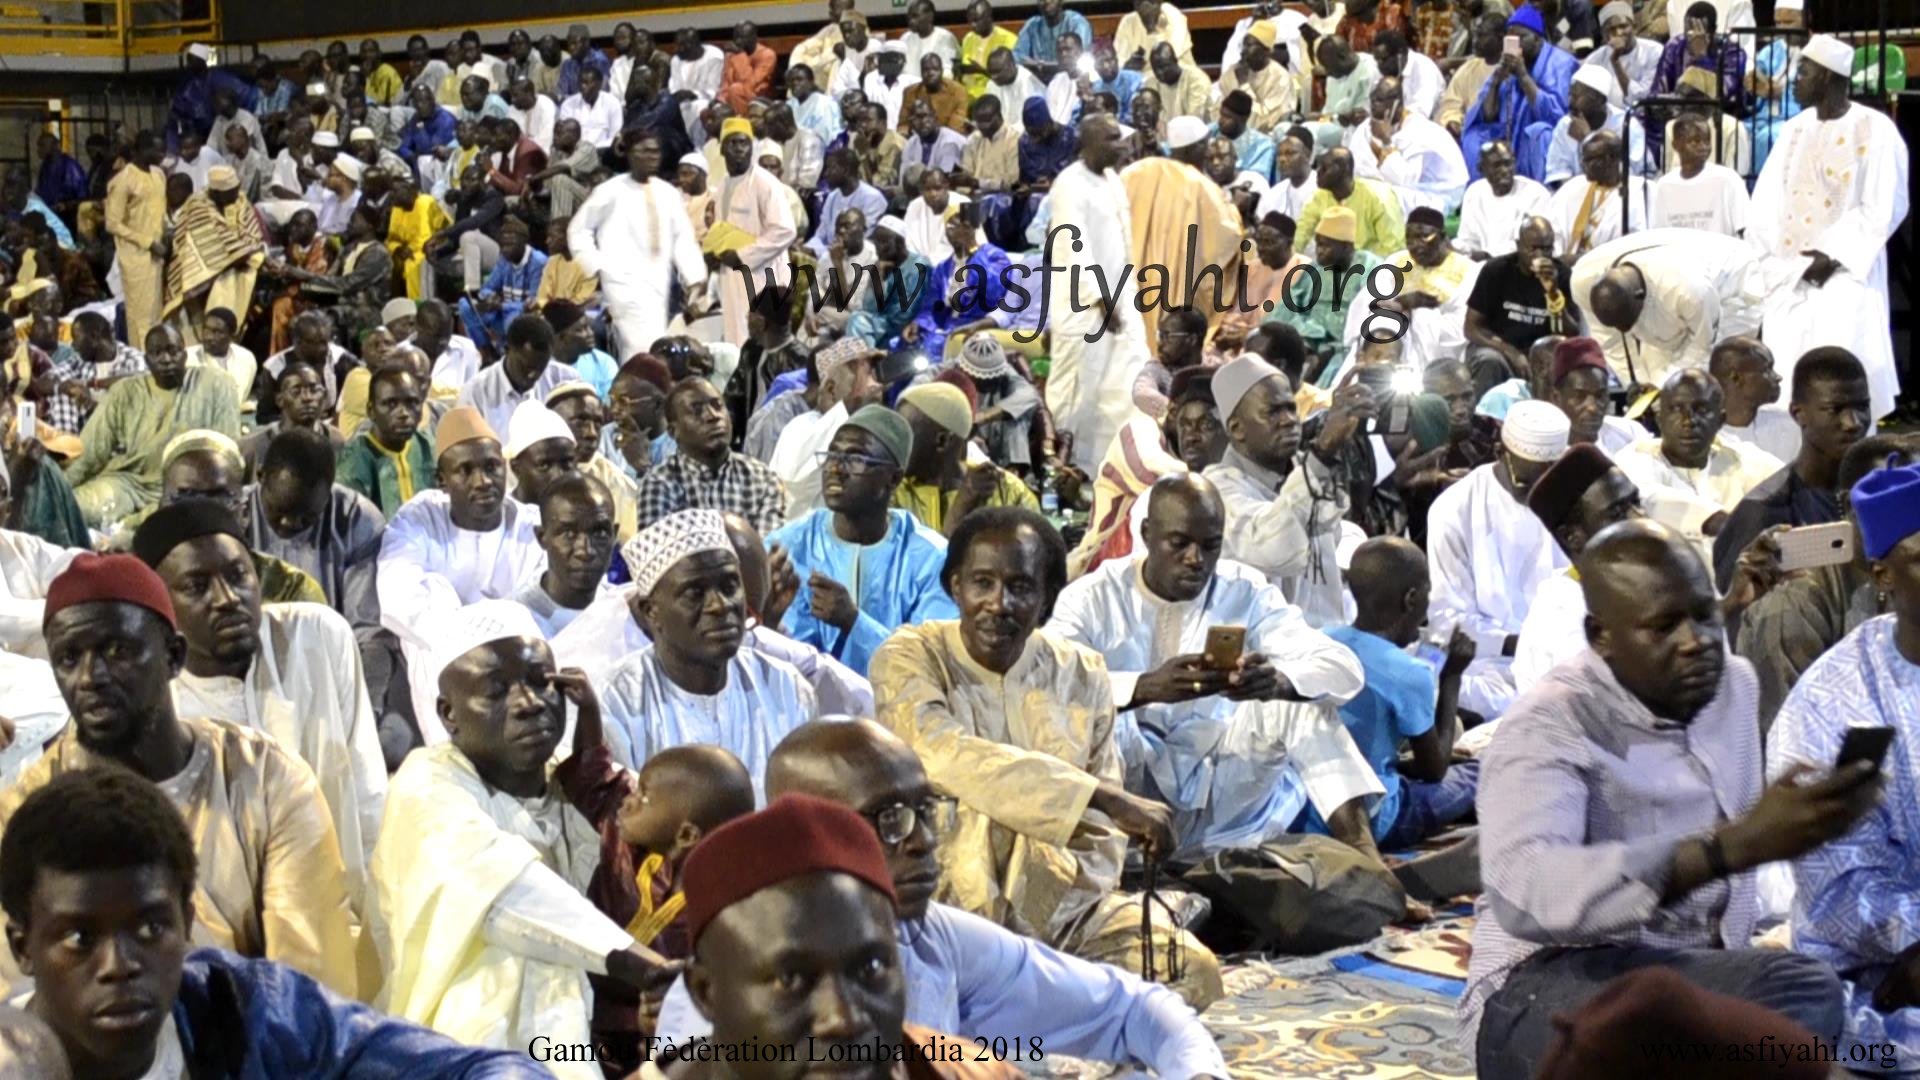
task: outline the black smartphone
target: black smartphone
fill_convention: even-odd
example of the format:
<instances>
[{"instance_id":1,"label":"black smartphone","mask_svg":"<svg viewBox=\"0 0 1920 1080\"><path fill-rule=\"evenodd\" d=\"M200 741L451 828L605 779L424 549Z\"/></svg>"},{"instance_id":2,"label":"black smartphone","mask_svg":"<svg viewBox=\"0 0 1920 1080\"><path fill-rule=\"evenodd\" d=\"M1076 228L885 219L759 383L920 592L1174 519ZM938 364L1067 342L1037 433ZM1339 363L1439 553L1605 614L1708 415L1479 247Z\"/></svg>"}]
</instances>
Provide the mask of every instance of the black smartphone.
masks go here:
<instances>
[{"instance_id":1,"label":"black smartphone","mask_svg":"<svg viewBox=\"0 0 1920 1080\"><path fill-rule=\"evenodd\" d=\"M1836 760L1835 769L1843 769L1857 761L1868 760L1879 770L1894 737L1895 729L1889 726L1874 726L1870 727L1852 727L1847 730Z\"/></svg>"}]
</instances>

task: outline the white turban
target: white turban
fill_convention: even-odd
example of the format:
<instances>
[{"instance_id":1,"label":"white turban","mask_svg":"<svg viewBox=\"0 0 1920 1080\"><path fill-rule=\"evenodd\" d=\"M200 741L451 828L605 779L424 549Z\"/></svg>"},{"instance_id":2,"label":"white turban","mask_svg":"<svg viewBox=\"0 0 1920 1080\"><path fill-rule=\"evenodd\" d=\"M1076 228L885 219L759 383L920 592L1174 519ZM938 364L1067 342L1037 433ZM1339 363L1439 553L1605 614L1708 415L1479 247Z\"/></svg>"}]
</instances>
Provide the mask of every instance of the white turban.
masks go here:
<instances>
[{"instance_id":1,"label":"white turban","mask_svg":"<svg viewBox=\"0 0 1920 1080\"><path fill-rule=\"evenodd\" d=\"M1573 79L1574 83L1586 86L1604 96L1610 97L1616 92L1617 84L1613 76L1600 64L1580 64Z\"/></svg>"},{"instance_id":2,"label":"white turban","mask_svg":"<svg viewBox=\"0 0 1920 1080\"><path fill-rule=\"evenodd\" d=\"M539 400L528 400L519 404L511 414L508 425L508 439L504 448L505 457L510 462L536 443L557 438L573 444L575 440L570 428L562 418Z\"/></svg>"},{"instance_id":3,"label":"white turban","mask_svg":"<svg viewBox=\"0 0 1920 1080\"><path fill-rule=\"evenodd\" d=\"M708 551L733 552L722 511L708 509L692 509L671 514L637 533L622 549L623 558L631 574L636 593L641 596L650 595L659 581L675 564L692 555Z\"/></svg>"},{"instance_id":4,"label":"white turban","mask_svg":"<svg viewBox=\"0 0 1920 1080\"><path fill-rule=\"evenodd\" d=\"M1567 450L1570 437L1570 420L1558 407L1545 401L1529 400L1517 403L1510 408L1502 426L1501 440L1508 452L1524 460L1543 463L1555 461Z\"/></svg>"},{"instance_id":5,"label":"white turban","mask_svg":"<svg viewBox=\"0 0 1920 1080\"><path fill-rule=\"evenodd\" d=\"M1169 148L1178 149L1195 144L1207 138L1210 130L1206 121L1194 116L1178 116L1168 120L1167 127Z\"/></svg>"},{"instance_id":6,"label":"white turban","mask_svg":"<svg viewBox=\"0 0 1920 1080\"><path fill-rule=\"evenodd\" d=\"M1854 49L1844 41L1833 36L1821 34L1811 37L1802 50L1803 57L1845 78L1851 78Z\"/></svg>"}]
</instances>

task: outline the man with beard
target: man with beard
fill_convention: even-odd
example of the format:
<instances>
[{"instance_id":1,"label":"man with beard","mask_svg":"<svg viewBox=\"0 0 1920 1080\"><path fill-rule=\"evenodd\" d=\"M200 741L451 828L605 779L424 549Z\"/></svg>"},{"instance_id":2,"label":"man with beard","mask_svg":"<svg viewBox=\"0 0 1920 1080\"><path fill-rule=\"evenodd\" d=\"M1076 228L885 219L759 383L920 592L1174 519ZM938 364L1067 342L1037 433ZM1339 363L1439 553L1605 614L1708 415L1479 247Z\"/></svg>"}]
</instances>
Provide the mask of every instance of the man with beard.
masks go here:
<instances>
[{"instance_id":1,"label":"man with beard","mask_svg":"<svg viewBox=\"0 0 1920 1080\"><path fill-rule=\"evenodd\" d=\"M975 426L975 410L965 391L949 382L938 380L908 388L897 400L898 412L912 430L911 453L891 500L894 507L910 511L922 525L943 536L950 536L958 523L974 510L1009 505L1039 509L1035 495L1017 475L992 463L968 461L968 451Z\"/></svg>"},{"instance_id":2,"label":"man with beard","mask_svg":"<svg viewBox=\"0 0 1920 1080\"><path fill-rule=\"evenodd\" d=\"M547 568L538 580L520 590L513 599L529 609L544 638L550 641L608 589L605 579L616 545L613 500L603 484L588 476L573 473L548 485L539 500L540 522L534 530L547 557Z\"/></svg>"},{"instance_id":3,"label":"man with beard","mask_svg":"<svg viewBox=\"0 0 1920 1080\"><path fill-rule=\"evenodd\" d=\"M938 582L947 541L906 510L891 508L892 497L913 458L913 432L907 420L882 404L869 404L855 411L832 437L824 456L822 490L825 506L767 536L768 543L783 548L801 585L782 628L797 640L816 647L865 675L874 651L896 628L958 614Z\"/></svg>"},{"instance_id":4,"label":"man with beard","mask_svg":"<svg viewBox=\"0 0 1920 1080\"><path fill-rule=\"evenodd\" d=\"M43 626L57 682L73 718L65 732L0 797L0 823L11 817L29 795L64 774L100 766L121 767L161 785L187 822L204 872L193 893L194 936L241 954L284 962L352 997L359 992L348 913L350 892L337 839L313 771L267 733L216 720L178 715L171 682L184 669L190 646L180 634L168 587L147 565L130 555L80 555L49 587ZM183 525L208 519L189 513L177 519Z\"/></svg>"},{"instance_id":5,"label":"man with beard","mask_svg":"<svg viewBox=\"0 0 1920 1080\"><path fill-rule=\"evenodd\" d=\"M1786 466L1754 487L1735 507L1713 546L1716 583L1725 588L1740 554L1755 536L1777 525L1802 526L1842 520L1837 481L1841 462L1849 449L1865 436L1871 424L1871 392L1865 368L1852 354L1837 348L1820 348L1808 353L1795 365L1790 410L1800 436L1795 454ZM1748 338L1752 346L1764 350L1765 346Z\"/></svg>"},{"instance_id":6,"label":"man with beard","mask_svg":"<svg viewBox=\"0 0 1920 1080\"><path fill-rule=\"evenodd\" d=\"M1431 207L1418 207L1407 216L1405 252L1388 255L1384 262L1404 269L1397 295L1379 302L1381 307L1401 311L1407 320L1401 337L1403 364L1415 370L1423 370L1431 364L1463 355L1468 345L1463 329L1467 306L1483 266L1456 251L1448 239L1443 213ZM1356 332L1380 334L1395 330L1394 320L1363 313L1349 320ZM1369 303L1355 303L1364 313L1372 311Z\"/></svg>"},{"instance_id":7,"label":"man with beard","mask_svg":"<svg viewBox=\"0 0 1920 1080\"><path fill-rule=\"evenodd\" d=\"M44 1021L45 1045L24 1044L23 1013L11 1012L2 1060L34 1077L176 1076L206 1070L280 1080L369 1068L463 1080L532 1080L549 1074L516 1051L476 1050L323 990L310 976L269 961L244 958L216 947L192 947L195 895L220 868L196 859L196 838L160 787L119 769L97 768L62 775L26 799L12 817L0 847L0 896L7 907L11 954L30 982L30 1014ZM75 925L94 930L82 938L72 932Z\"/></svg>"},{"instance_id":8,"label":"man with beard","mask_svg":"<svg viewBox=\"0 0 1920 1080\"><path fill-rule=\"evenodd\" d=\"M510 601L490 600L471 606L436 642L428 673L436 685L437 718L451 740L408 756L389 788L390 811L373 854L374 901L370 931L388 945L383 1002L394 1014L434 1028L465 1043L531 1053L543 1044L589 1043L589 974L606 975L642 990L672 977L674 970L601 913L583 895L600 857L598 835L551 779L553 753L562 736L567 706L594 709L594 694L583 673L557 668L527 609ZM565 1080L598 1078L601 1070L589 1061L556 1069Z\"/></svg>"},{"instance_id":9,"label":"man with beard","mask_svg":"<svg viewBox=\"0 0 1920 1080\"><path fill-rule=\"evenodd\" d=\"M436 489L419 493L394 515L383 537L376 575L382 624L399 636L411 676L416 720L428 745L445 741L434 706L436 687L424 668L435 646L463 622L462 607L480 600L510 597L543 574L547 562L534 531L538 511L506 497L507 468L498 437L475 409L456 406L437 427Z\"/></svg>"},{"instance_id":10,"label":"man with beard","mask_svg":"<svg viewBox=\"0 0 1920 1080\"><path fill-rule=\"evenodd\" d=\"M1545 210L1551 194L1538 180L1518 175L1512 147L1504 140L1492 140L1482 147L1479 162L1481 177L1468 186L1460 208L1460 222L1455 244L1477 262L1513 253L1522 223Z\"/></svg>"},{"instance_id":11,"label":"man with beard","mask_svg":"<svg viewBox=\"0 0 1920 1080\"><path fill-rule=\"evenodd\" d=\"M144 336L147 374L118 379L81 429L82 452L66 465L65 474L89 526L105 531L124 518L153 504L159 495L162 450L174 436L190 430L210 429L234 438L239 432L238 404L232 381L222 370L189 366L180 336L171 326L157 325Z\"/></svg>"},{"instance_id":12,"label":"man with beard","mask_svg":"<svg viewBox=\"0 0 1920 1080\"><path fill-rule=\"evenodd\" d=\"M1124 790L1124 766L1114 739L1116 705L1101 655L1040 627L1066 580L1066 549L1057 532L1035 512L1014 507L977 511L962 522L952 538L942 581L960 609L960 618L902 627L876 652L872 668L878 718L919 754L933 782L961 802L954 841L943 858L943 893L956 906L1081 957L1139 971L1150 963L1166 975L1190 1005L1201 1009L1222 995L1218 962L1204 946L1138 895L1116 891L1129 839L1140 841L1150 862L1173 853L1177 839L1169 808ZM1152 953L1146 951L1144 923L1151 919Z\"/></svg>"},{"instance_id":13,"label":"man with beard","mask_svg":"<svg viewBox=\"0 0 1920 1080\"><path fill-rule=\"evenodd\" d=\"M174 680L174 703L179 712L263 731L310 766L329 809L343 856L352 910L364 913L367 860L378 832L387 779L385 763L352 628L332 610L314 604L264 604L240 523L224 507L209 500L191 498L160 509L142 525L134 540L134 552L157 572L167 586L186 645L184 669Z\"/></svg>"},{"instance_id":14,"label":"man with beard","mask_svg":"<svg viewBox=\"0 0 1920 1080\"><path fill-rule=\"evenodd\" d=\"M1841 984L1827 964L1790 951L1748 948L1758 911L1753 870L1767 862L1800 856L1845 833L1879 800L1880 778L1871 762L1854 763L1819 779L1803 766L1763 789L1754 674L1744 659L1727 660L1720 606L1705 565L1686 539L1655 523L1628 521L1595 535L1579 562L1590 649L1556 668L1519 701L1483 758L1479 796L1483 893L1479 901L1467 990L1459 1008L1462 1033L1477 1042L1479 1075L1494 1080L1534 1076L1555 1030L1549 1016L1576 1008L1619 974L1655 964L1706 988L1775 1009L1829 1042L1840 1033L1843 1017Z\"/></svg>"},{"instance_id":15,"label":"man with beard","mask_svg":"<svg viewBox=\"0 0 1920 1080\"><path fill-rule=\"evenodd\" d=\"M1750 491L1785 467L1780 460L1750 444L1718 436L1725 419L1724 398L1717 382L1705 370L1676 371L1664 384L1653 409L1661 434L1641 439L1619 453L1617 462L1639 488L1650 516L1694 542L1710 566L1715 541L1725 527L1731 513Z\"/></svg>"},{"instance_id":16,"label":"man with beard","mask_svg":"<svg viewBox=\"0 0 1920 1080\"><path fill-rule=\"evenodd\" d=\"M976 1032L1016 1031L1041 1038L1052 1051L1089 1060L1148 1064L1164 1076L1225 1077L1225 1065L1212 1038L1178 997L1160 986L1132 980L1111 967L1089 963L932 900L938 884L943 822L952 816L953 802L938 795L910 747L872 720L843 723L814 722L795 730L776 747L768 766L768 797L802 794L836 803L860 813L880 840L897 899L897 934L907 986L906 1014L910 1022L967 1037ZM695 1012L684 981L671 988L661 1009L658 1036L672 1044L712 1034L710 1024Z\"/></svg>"},{"instance_id":17,"label":"man with beard","mask_svg":"<svg viewBox=\"0 0 1920 1080\"><path fill-rule=\"evenodd\" d=\"M729 540L724 515L714 510L686 510L667 516L638 534L622 551L634 579L628 605L634 620L653 643L613 665L602 677L607 743L616 763L637 769L655 752L673 746L712 742L728 750L746 766L758 792L762 791L767 755L785 734L818 714L813 688L794 665L753 648L743 648L747 615L741 563Z\"/></svg>"}]
</instances>

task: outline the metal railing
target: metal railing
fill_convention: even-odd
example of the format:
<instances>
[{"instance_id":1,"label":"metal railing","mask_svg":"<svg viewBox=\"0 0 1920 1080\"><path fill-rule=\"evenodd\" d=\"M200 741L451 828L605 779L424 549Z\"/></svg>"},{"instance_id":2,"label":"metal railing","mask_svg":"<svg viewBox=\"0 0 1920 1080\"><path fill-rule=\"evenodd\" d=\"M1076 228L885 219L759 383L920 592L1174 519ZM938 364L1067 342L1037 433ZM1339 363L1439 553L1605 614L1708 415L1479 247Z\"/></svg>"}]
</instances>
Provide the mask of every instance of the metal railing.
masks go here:
<instances>
[{"instance_id":1,"label":"metal railing","mask_svg":"<svg viewBox=\"0 0 1920 1080\"><path fill-rule=\"evenodd\" d=\"M20 0L0 4L0 56L52 56L118 60L175 54L193 42L219 38L219 0Z\"/></svg>"}]
</instances>

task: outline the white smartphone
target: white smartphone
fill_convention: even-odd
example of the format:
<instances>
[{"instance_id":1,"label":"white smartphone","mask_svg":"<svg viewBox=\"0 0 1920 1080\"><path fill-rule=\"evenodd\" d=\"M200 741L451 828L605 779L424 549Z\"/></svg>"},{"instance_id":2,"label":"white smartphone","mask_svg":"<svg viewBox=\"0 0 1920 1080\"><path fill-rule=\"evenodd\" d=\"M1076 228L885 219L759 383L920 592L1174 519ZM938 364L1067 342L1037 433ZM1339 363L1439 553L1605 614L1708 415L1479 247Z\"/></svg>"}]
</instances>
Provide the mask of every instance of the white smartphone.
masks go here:
<instances>
[{"instance_id":1,"label":"white smartphone","mask_svg":"<svg viewBox=\"0 0 1920 1080\"><path fill-rule=\"evenodd\" d=\"M20 439L33 438L37 429L37 413L35 403L23 400L16 403L15 418L15 429Z\"/></svg>"},{"instance_id":2,"label":"white smartphone","mask_svg":"<svg viewBox=\"0 0 1920 1080\"><path fill-rule=\"evenodd\" d=\"M1850 522L1843 521L1789 529L1777 539L1781 550L1781 568L1789 571L1850 563L1855 558L1855 527Z\"/></svg>"},{"instance_id":3,"label":"white smartphone","mask_svg":"<svg viewBox=\"0 0 1920 1080\"><path fill-rule=\"evenodd\" d=\"M1523 51L1519 35L1506 35L1504 39L1503 50L1504 55L1523 56Z\"/></svg>"}]
</instances>

